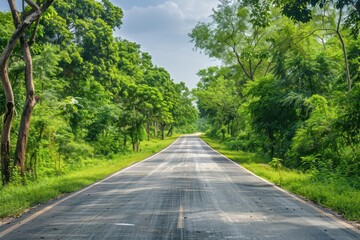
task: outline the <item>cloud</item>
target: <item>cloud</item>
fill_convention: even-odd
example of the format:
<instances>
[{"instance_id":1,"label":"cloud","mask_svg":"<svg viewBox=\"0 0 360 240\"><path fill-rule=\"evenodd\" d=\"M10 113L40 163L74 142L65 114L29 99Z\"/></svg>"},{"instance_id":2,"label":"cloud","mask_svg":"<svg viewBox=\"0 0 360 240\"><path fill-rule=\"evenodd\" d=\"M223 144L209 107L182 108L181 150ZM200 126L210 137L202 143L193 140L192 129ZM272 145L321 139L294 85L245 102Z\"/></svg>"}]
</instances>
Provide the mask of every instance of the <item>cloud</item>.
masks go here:
<instances>
[{"instance_id":1,"label":"cloud","mask_svg":"<svg viewBox=\"0 0 360 240\"><path fill-rule=\"evenodd\" d=\"M150 32L155 34L159 32L171 32L178 31L181 29L183 17L183 13L175 2L166 2L156 6L151 6L143 8L135 7L125 12L123 21L124 23L123 28L129 33L141 32L144 33Z\"/></svg>"},{"instance_id":2,"label":"cloud","mask_svg":"<svg viewBox=\"0 0 360 240\"><path fill-rule=\"evenodd\" d=\"M212 9L217 6L218 0L173 0L174 2L178 4L179 8L182 12L184 16L184 18L189 19L195 20L199 21L205 19L211 14L212 14Z\"/></svg>"},{"instance_id":3,"label":"cloud","mask_svg":"<svg viewBox=\"0 0 360 240\"><path fill-rule=\"evenodd\" d=\"M220 64L219 62L212 60L205 56L193 51L193 46L190 42L188 35L199 21L208 21L208 16L212 14L212 9L216 7L218 2L217 0L170 0L157 4L149 5L138 5L124 10L123 27L115 34L121 37L138 43L142 46L142 50L150 53L153 57L153 63L168 70L172 77L176 82L183 81L191 88L196 86L198 80L197 71L208 66Z\"/></svg>"},{"instance_id":4,"label":"cloud","mask_svg":"<svg viewBox=\"0 0 360 240\"><path fill-rule=\"evenodd\" d=\"M136 6L128 10L125 10L124 22L128 22L128 25L123 25L127 32L136 31L140 30L146 32L156 32L160 31L164 32L169 31L186 34L193 28L198 21L206 21L208 17L212 14L212 10L217 4L218 0L173 0L171 1L167 1L160 4L141 7Z\"/></svg>"}]
</instances>

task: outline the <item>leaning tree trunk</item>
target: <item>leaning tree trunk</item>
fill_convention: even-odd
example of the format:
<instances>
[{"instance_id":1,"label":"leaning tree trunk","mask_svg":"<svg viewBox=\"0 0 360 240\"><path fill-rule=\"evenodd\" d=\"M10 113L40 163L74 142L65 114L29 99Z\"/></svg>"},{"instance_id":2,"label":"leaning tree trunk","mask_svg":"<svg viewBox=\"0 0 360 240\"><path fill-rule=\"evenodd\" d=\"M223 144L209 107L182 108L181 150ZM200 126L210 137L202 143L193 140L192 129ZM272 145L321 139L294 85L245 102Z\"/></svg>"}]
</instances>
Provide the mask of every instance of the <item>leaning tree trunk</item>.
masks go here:
<instances>
[{"instance_id":1,"label":"leaning tree trunk","mask_svg":"<svg viewBox=\"0 0 360 240\"><path fill-rule=\"evenodd\" d=\"M15 0L8 0L14 23L16 29L12 35L7 45L4 49L0 57L0 75L2 83L2 87L6 98L6 110L3 124L2 129L0 153L2 169L2 181L4 185L10 181L10 133L14 112L14 97L12 88L11 84L9 80L8 73L7 64L11 54L15 47L18 41L23 35L28 28L36 21L37 21L43 12L51 5L54 0L48 0L39 8L28 14L24 21L21 21L16 7Z\"/></svg>"},{"instance_id":2,"label":"leaning tree trunk","mask_svg":"<svg viewBox=\"0 0 360 240\"><path fill-rule=\"evenodd\" d=\"M26 149L28 138L29 131L30 127L30 122L33 109L37 102L39 97L34 95L35 92L33 80L32 58L31 56L30 47L23 35L20 39L21 46L22 48L24 61L26 64L25 72L26 94L26 99L22 114L20 125L15 153L14 164L20 168L21 172L21 176L24 176L25 172L25 161Z\"/></svg>"},{"instance_id":3,"label":"leaning tree trunk","mask_svg":"<svg viewBox=\"0 0 360 240\"><path fill-rule=\"evenodd\" d=\"M32 58L30 50L30 46L25 36L21 35L20 39L20 43L23 55L23 58L26 66L25 69L26 100L23 110L19 128L14 160L14 165L20 167L21 176L24 177L25 173L25 167L26 149L28 138L29 131L30 127L30 122L33 109L40 97L35 96L35 90L34 88L33 77ZM42 6L44 7L40 8L36 5L36 7L33 7L36 18L33 19L32 23L36 21L36 25L33 31L32 37L30 41L34 43L40 17L45 10L49 7L54 0L49 0ZM21 25L23 21L24 24L27 20L21 21L20 17L17 11L16 12L15 4L10 4L15 25L18 29Z\"/></svg>"},{"instance_id":4,"label":"leaning tree trunk","mask_svg":"<svg viewBox=\"0 0 360 240\"><path fill-rule=\"evenodd\" d=\"M7 66L6 61L1 65L0 71L1 75L2 85L6 99L6 109L5 114L3 119L3 123L1 137L1 146L0 150L2 181L3 185L7 184L10 180L10 132L14 114L14 97L12 88L9 79Z\"/></svg>"}]
</instances>

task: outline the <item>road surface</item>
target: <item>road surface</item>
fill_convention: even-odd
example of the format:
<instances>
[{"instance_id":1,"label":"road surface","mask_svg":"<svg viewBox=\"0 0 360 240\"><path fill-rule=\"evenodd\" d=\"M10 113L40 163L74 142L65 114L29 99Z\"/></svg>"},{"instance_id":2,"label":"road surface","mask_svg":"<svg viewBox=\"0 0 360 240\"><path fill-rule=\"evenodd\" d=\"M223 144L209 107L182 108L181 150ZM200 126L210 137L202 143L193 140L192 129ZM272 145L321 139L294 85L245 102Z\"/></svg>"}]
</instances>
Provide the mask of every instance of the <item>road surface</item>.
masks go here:
<instances>
[{"instance_id":1,"label":"road surface","mask_svg":"<svg viewBox=\"0 0 360 240\"><path fill-rule=\"evenodd\" d=\"M124 239L128 240L135 239L275 239L279 240L310 239L360 239L360 235L340 221L328 216L321 211L263 181L222 156L210 148L196 136L186 136L179 139L171 146L161 153L147 160L120 172L109 178L75 194L47 206L41 211L22 218L12 224L0 227L0 239L19 239Z\"/></svg>"}]
</instances>

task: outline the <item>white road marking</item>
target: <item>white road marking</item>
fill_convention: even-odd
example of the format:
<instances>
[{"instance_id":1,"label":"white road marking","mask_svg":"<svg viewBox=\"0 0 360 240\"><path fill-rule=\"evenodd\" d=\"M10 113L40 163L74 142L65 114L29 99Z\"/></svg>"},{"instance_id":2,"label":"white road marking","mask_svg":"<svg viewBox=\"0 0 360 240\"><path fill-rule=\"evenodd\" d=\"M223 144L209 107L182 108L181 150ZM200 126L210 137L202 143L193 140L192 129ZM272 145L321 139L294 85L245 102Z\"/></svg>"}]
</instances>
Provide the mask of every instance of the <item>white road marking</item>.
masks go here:
<instances>
[{"instance_id":1,"label":"white road marking","mask_svg":"<svg viewBox=\"0 0 360 240\"><path fill-rule=\"evenodd\" d=\"M179 213L177 227L179 229L184 229L184 211L182 205L179 207Z\"/></svg>"},{"instance_id":2,"label":"white road marking","mask_svg":"<svg viewBox=\"0 0 360 240\"><path fill-rule=\"evenodd\" d=\"M120 226L135 226L135 224L125 223L116 223L113 225Z\"/></svg>"}]
</instances>

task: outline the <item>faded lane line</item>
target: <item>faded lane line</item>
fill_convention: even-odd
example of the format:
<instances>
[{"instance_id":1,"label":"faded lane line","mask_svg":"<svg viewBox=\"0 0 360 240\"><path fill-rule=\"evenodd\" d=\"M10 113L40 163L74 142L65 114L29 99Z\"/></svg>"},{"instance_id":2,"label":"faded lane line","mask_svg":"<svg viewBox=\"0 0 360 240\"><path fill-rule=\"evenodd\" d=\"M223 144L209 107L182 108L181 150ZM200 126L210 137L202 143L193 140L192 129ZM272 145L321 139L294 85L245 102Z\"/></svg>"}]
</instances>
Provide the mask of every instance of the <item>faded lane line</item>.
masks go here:
<instances>
[{"instance_id":1,"label":"faded lane line","mask_svg":"<svg viewBox=\"0 0 360 240\"><path fill-rule=\"evenodd\" d=\"M179 213L177 227L179 229L184 229L184 211L182 205L179 207Z\"/></svg>"},{"instance_id":2,"label":"faded lane line","mask_svg":"<svg viewBox=\"0 0 360 240\"><path fill-rule=\"evenodd\" d=\"M249 170L245 168L238 163L230 159L223 154L216 150L212 148L212 147L199 137L199 139L211 149L222 156L226 159L252 175L265 182L272 186L276 189L286 194L299 202L300 202L313 209L319 213L328 217L331 219L347 228L352 230L357 233L360 233L360 230L358 229L354 226L341 219L334 215L323 210L318 206L313 203L313 204L310 203L306 201L286 190L279 187L273 183L255 174Z\"/></svg>"},{"instance_id":3,"label":"faded lane line","mask_svg":"<svg viewBox=\"0 0 360 240\"><path fill-rule=\"evenodd\" d=\"M118 226L135 226L135 224L125 223L116 223L113 225Z\"/></svg>"},{"instance_id":4,"label":"faded lane line","mask_svg":"<svg viewBox=\"0 0 360 240\"><path fill-rule=\"evenodd\" d=\"M184 216L184 210L182 204L180 204L179 211L178 221L177 225L177 229L181 230L180 231L180 240L183 240L184 238L184 229L185 225L184 220L185 219Z\"/></svg>"},{"instance_id":5,"label":"faded lane line","mask_svg":"<svg viewBox=\"0 0 360 240\"><path fill-rule=\"evenodd\" d=\"M169 148L182 138L180 137L177 139L171 144L167 147L161 151L137 163L123 169L115 173L104 179L89 186L72 194L67 197L56 202L51 205L44 208L44 209L40 210L33 214L23 220L20 221L14 225L8 228L1 232L0 233L0 239L11 232L34 219L53 208L67 200L72 198L80 194L103 182L108 180L117 175L134 167L140 164L145 161L149 160L163 152Z\"/></svg>"}]
</instances>

